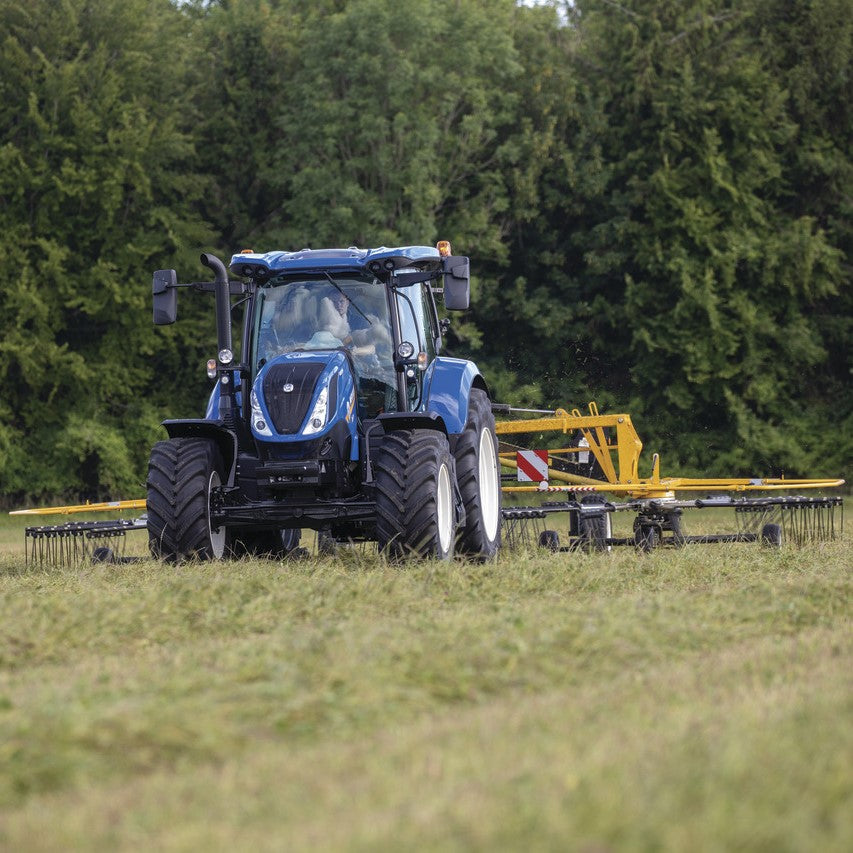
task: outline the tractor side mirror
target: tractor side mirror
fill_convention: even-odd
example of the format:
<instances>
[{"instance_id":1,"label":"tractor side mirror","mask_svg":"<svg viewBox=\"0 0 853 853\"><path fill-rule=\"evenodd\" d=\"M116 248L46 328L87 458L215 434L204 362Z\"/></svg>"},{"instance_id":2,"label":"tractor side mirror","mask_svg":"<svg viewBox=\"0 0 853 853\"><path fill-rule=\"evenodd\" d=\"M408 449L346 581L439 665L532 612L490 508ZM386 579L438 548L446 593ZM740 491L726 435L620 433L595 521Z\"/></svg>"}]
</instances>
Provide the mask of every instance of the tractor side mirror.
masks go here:
<instances>
[{"instance_id":1,"label":"tractor side mirror","mask_svg":"<svg viewBox=\"0 0 853 853\"><path fill-rule=\"evenodd\" d=\"M469 308L470 300L470 289L469 258L464 256L448 256L443 259L444 279L444 300L447 310L465 310Z\"/></svg>"},{"instance_id":2,"label":"tractor side mirror","mask_svg":"<svg viewBox=\"0 0 853 853\"><path fill-rule=\"evenodd\" d=\"M155 325L164 325L173 324L177 317L177 274L175 270L158 270L154 272L152 285L153 299L153 321Z\"/></svg>"}]
</instances>

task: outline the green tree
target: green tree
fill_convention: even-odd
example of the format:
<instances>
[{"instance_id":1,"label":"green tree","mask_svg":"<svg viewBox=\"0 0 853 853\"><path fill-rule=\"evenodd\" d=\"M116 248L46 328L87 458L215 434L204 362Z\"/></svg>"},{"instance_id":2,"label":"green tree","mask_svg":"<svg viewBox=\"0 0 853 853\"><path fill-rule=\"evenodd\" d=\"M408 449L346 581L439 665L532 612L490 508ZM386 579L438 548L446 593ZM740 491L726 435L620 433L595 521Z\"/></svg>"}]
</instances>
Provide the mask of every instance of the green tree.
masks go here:
<instances>
[{"instance_id":1,"label":"green tree","mask_svg":"<svg viewBox=\"0 0 853 853\"><path fill-rule=\"evenodd\" d=\"M565 93L549 82L560 74L549 39L558 31L553 10L521 8L507 0L481 2L353 0L306 14L294 33L296 64L277 121L280 139L269 180L277 189L281 204L265 233L271 245L393 245L449 238L456 250L475 257L474 306L465 319L454 318L450 347L481 361L497 396L505 397L512 389L534 397L536 384L515 374L504 353L483 345L483 331L490 333L489 312L505 319L507 294L501 292L499 277L509 261L508 235L517 219L531 217L538 174L559 141L557 122L548 112Z\"/></svg>"},{"instance_id":2,"label":"green tree","mask_svg":"<svg viewBox=\"0 0 853 853\"><path fill-rule=\"evenodd\" d=\"M853 130L853 108L849 94L853 73L853 2L849 0L795 0L791 2L756 2L748 25L761 46L768 68L788 93L787 111L796 128L784 153L788 192L782 202L789 214L807 218L825 233L827 242L841 252L841 281L838 293L816 301L810 307L810 321L827 355L805 376L798 402L797 437L806 450L810 465L818 465L822 457L840 460L835 470L848 472L853 458L853 337Z\"/></svg>"},{"instance_id":3,"label":"green tree","mask_svg":"<svg viewBox=\"0 0 853 853\"><path fill-rule=\"evenodd\" d=\"M565 123L566 148L545 174L554 182L539 216L530 221L543 248L538 259L523 257L522 275L515 279L515 294L534 309L519 318L519 337L538 342L524 356L539 376L567 361L576 369L574 381L556 377L547 390L577 389L579 381L615 405L627 406L652 428L653 443L693 467L801 471L811 464L837 465L840 458L822 460L808 453L805 441L813 379L830 357L817 314L837 296L843 280L841 255L818 216L790 203L799 191L787 156L797 129L786 92L772 72L747 8L715 0L655 3L583 0L570 6L564 45L565 60L577 72L576 108ZM560 316L558 335L537 291L545 280Z\"/></svg>"},{"instance_id":4,"label":"green tree","mask_svg":"<svg viewBox=\"0 0 853 853\"><path fill-rule=\"evenodd\" d=\"M199 206L204 218L215 225L224 253L251 246L263 238L270 218L275 217L283 202L273 166L282 139L275 122L288 95L293 69L299 65L295 46L302 26L298 3L269 0L230 0L184 7L192 23L193 41L202 46L189 72L196 95L193 102L195 117L193 128L196 151L194 166L208 178Z\"/></svg>"},{"instance_id":5,"label":"green tree","mask_svg":"<svg viewBox=\"0 0 853 853\"><path fill-rule=\"evenodd\" d=\"M0 380L4 389L0 410L0 492L8 496L56 494L73 489L89 498L139 492L158 417L158 379L197 348L172 334L156 335L149 322L150 290L146 282L152 268L166 266L210 239L210 233L191 206L200 189L192 173L193 144L185 125L181 53L187 30L184 16L165 0L69 0L48 4L25 0L5 0L0 7L0 240L7 261L0 271Z\"/></svg>"},{"instance_id":6,"label":"green tree","mask_svg":"<svg viewBox=\"0 0 853 853\"><path fill-rule=\"evenodd\" d=\"M590 336L580 332L584 307L580 301L579 259L570 247L571 223L581 214L591 190L586 184L596 180L591 170L576 170L576 158L571 146L579 130L580 109L574 53L577 31L561 24L554 5L516 8L512 32L523 71L516 84L519 96L515 131L510 141L504 179L508 189L508 202L499 222L505 251L497 257L477 257L477 266L484 268L486 281L472 309L483 343L483 360L501 398L519 405L567 404L588 398L590 371L584 368Z\"/></svg>"},{"instance_id":7,"label":"green tree","mask_svg":"<svg viewBox=\"0 0 853 853\"><path fill-rule=\"evenodd\" d=\"M390 245L447 238L487 255L503 251L496 215L507 205L501 167L517 104L516 83L520 71L511 35L514 6L509 0L483 2L351 0L330 11L324 8L307 12L293 34L295 61L290 69L286 98L279 104L275 158L266 177L278 196L279 205L263 234L271 243L286 246L333 244Z\"/></svg>"}]
</instances>

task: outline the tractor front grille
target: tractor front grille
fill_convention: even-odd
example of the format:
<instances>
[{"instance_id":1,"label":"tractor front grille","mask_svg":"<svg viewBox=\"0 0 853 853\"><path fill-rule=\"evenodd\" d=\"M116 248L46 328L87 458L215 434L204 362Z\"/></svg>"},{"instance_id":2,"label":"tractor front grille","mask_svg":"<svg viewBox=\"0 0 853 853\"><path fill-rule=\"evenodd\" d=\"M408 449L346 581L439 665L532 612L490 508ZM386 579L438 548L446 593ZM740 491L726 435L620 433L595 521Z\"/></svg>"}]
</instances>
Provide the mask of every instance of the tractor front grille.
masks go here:
<instances>
[{"instance_id":1,"label":"tractor front grille","mask_svg":"<svg viewBox=\"0 0 853 853\"><path fill-rule=\"evenodd\" d=\"M308 362L273 364L264 379L263 390L265 401L276 431L283 435L297 433L301 426L308 412L316 382L326 367L326 363ZM285 392L285 387L293 389Z\"/></svg>"}]
</instances>

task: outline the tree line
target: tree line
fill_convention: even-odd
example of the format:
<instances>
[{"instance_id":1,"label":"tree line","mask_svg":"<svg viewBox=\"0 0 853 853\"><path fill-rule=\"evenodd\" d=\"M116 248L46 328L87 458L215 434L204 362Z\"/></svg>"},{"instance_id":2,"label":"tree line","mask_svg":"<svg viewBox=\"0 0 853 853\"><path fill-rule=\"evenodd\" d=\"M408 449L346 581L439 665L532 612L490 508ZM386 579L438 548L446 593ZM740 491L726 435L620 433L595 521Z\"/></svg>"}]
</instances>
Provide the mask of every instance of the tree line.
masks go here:
<instances>
[{"instance_id":1,"label":"tree line","mask_svg":"<svg viewBox=\"0 0 853 853\"><path fill-rule=\"evenodd\" d=\"M447 342L450 353L477 360L498 400L522 405L598 407L631 412L647 444L663 454L663 472L843 475L853 455L851 263L853 180L850 88L853 0L592 0L519 6L512 0L60 0L0 0L0 497L8 503L62 496L91 499L141 495L148 453L164 417L197 417L209 390L203 367L216 345L212 300L183 298L178 325L154 329L150 317L150 273L175 266L184 281L199 278L198 251L297 249L307 246L430 244L443 238L472 259L472 310L454 321Z\"/></svg>"}]
</instances>

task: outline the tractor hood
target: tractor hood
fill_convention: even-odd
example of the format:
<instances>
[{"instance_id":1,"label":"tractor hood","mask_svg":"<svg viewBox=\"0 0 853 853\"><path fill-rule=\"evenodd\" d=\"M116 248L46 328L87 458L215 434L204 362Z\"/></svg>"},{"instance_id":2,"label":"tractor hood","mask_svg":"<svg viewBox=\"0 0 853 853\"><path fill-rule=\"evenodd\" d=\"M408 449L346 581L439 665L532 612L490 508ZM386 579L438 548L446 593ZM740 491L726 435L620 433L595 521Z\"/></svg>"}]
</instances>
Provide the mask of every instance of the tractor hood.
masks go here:
<instances>
[{"instance_id":1,"label":"tractor hood","mask_svg":"<svg viewBox=\"0 0 853 853\"><path fill-rule=\"evenodd\" d=\"M349 360L343 352L338 351L296 352L278 355L264 365L256 377L250 395L250 426L255 439L264 444L317 439L327 434L338 424L344 423L354 434L356 418L355 404L356 400L355 385Z\"/></svg>"}]
</instances>

